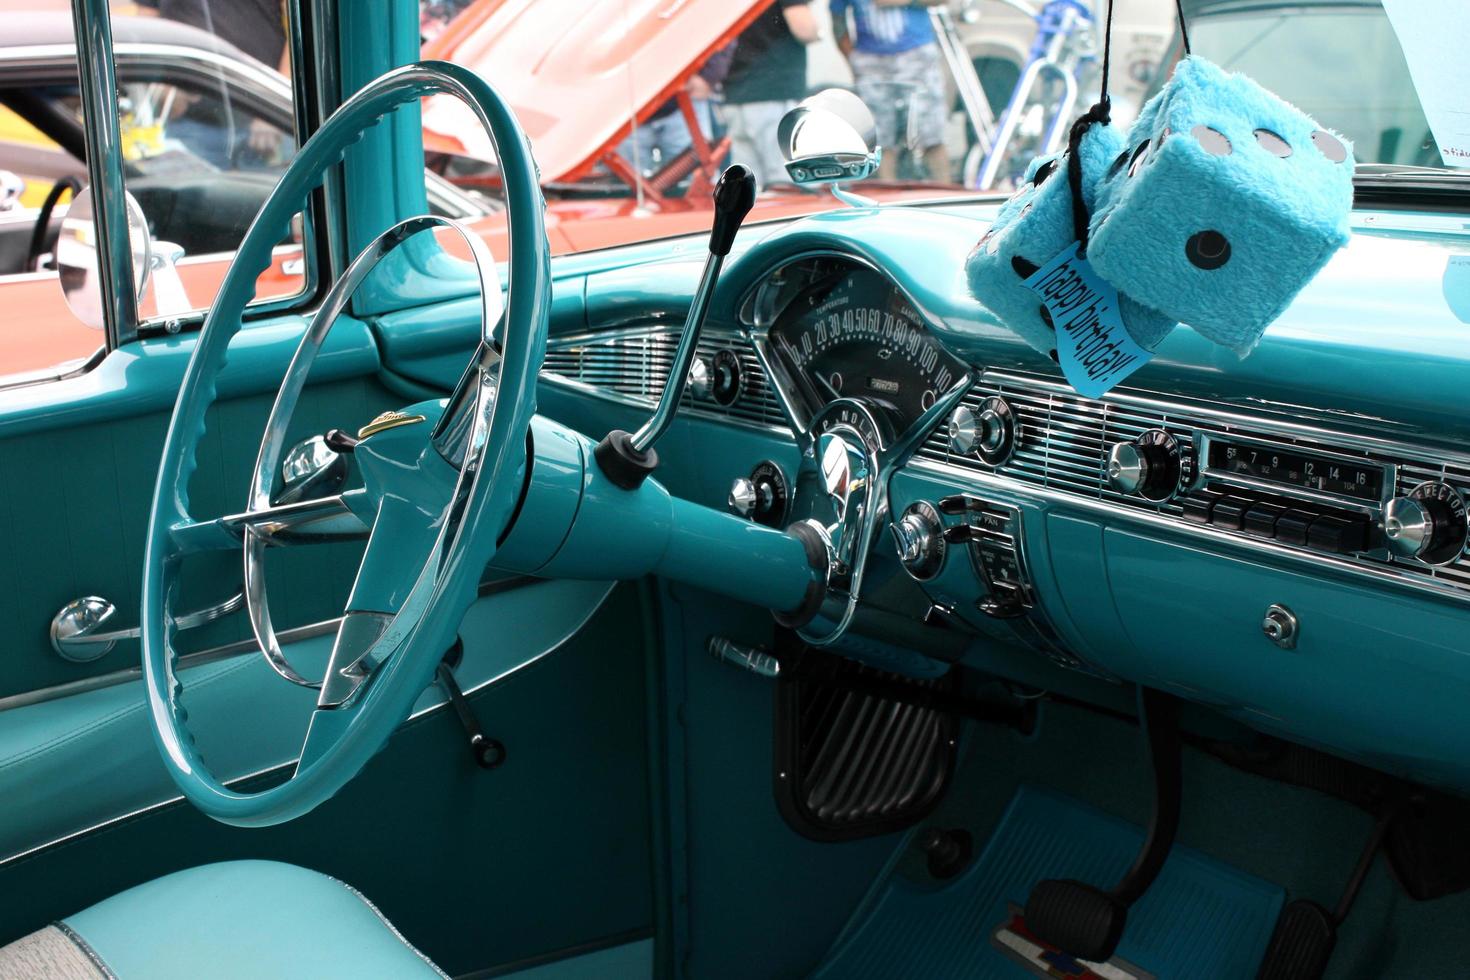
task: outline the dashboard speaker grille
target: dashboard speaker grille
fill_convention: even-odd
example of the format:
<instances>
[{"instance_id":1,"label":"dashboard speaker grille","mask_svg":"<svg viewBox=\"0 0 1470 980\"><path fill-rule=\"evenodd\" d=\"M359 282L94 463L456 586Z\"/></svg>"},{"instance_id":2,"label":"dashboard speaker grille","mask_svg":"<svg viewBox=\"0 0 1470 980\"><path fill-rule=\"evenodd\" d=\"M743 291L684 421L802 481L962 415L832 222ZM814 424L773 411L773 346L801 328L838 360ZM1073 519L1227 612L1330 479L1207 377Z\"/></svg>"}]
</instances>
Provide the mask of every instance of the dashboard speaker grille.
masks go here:
<instances>
[{"instance_id":1,"label":"dashboard speaker grille","mask_svg":"<svg viewBox=\"0 0 1470 980\"><path fill-rule=\"evenodd\" d=\"M553 339L547 350L543 372L652 409L662 391L670 371L679 336L676 330L661 326L629 331L616 331L571 339ZM686 388L680 412L767 428L785 428L786 420L769 382L748 341L732 332L707 329L701 336L697 353L710 359L721 350L733 350L741 363L741 388L736 400L729 406L694 397Z\"/></svg>"}]
</instances>

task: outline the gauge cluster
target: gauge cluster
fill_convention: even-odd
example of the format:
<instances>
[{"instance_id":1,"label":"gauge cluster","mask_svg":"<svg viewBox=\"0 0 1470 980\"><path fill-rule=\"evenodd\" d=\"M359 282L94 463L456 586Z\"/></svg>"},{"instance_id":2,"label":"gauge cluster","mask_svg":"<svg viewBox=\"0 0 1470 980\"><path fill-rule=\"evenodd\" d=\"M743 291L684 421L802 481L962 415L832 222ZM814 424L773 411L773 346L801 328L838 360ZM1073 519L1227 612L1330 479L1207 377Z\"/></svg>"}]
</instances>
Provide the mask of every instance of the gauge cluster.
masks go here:
<instances>
[{"instance_id":1,"label":"gauge cluster","mask_svg":"<svg viewBox=\"0 0 1470 980\"><path fill-rule=\"evenodd\" d=\"M966 379L969 368L942 347L903 292L883 273L850 257L822 255L797 260L770 274L746 297L741 318L756 331L757 340L782 387L788 406L803 426L826 405L840 399L852 399L870 407L893 437L906 433L930 409Z\"/></svg>"}]
</instances>

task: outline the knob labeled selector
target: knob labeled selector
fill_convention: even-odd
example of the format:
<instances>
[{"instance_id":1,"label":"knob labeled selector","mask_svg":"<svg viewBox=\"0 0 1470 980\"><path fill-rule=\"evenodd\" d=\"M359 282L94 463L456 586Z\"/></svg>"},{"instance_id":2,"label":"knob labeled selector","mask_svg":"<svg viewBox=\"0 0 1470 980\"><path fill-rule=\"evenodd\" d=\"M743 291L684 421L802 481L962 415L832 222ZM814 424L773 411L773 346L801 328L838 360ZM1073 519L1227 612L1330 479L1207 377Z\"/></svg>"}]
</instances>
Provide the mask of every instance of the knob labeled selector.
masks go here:
<instances>
[{"instance_id":1,"label":"knob labeled selector","mask_svg":"<svg viewBox=\"0 0 1470 980\"><path fill-rule=\"evenodd\" d=\"M1002 464L1009 458L1015 447L1018 422L1014 411L1006 400L998 396L989 396L974 409L961 405L951 414L947 428L950 449L954 454L964 456L977 456L984 462L993 466Z\"/></svg>"},{"instance_id":2,"label":"knob labeled selector","mask_svg":"<svg viewBox=\"0 0 1470 980\"><path fill-rule=\"evenodd\" d=\"M1116 443L1110 449L1106 466L1106 475L1109 486L1117 492L1156 501L1168 500L1178 489L1182 471L1181 452L1177 440L1163 429L1149 429L1132 441Z\"/></svg>"},{"instance_id":3,"label":"knob labeled selector","mask_svg":"<svg viewBox=\"0 0 1470 980\"><path fill-rule=\"evenodd\" d=\"M788 503L788 487L786 478L780 467L770 461L764 461L756 465L749 477L739 478L732 483L728 498L729 507L732 511L757 523L772 527L782 527L786 522Z\"/></svg>"},{"instance_id":4,"label":"knob labeled selector","mask_svg":"<svg viewBox=\"0 0 1470 980\"><path fill-rule=\"evenodd\" d=\"M890 525L900 562L912 577L922 581L934 577L942 567L946 551L946 542L939 514L931 503L920 501L907 508L899 520Z\"/></svg>"},{"instance_id":5,"label":"knob labeled selector","mask_svg":"<svg viewBox=\"0 0 1470 980\"><path fill-rule=\"evenodd\" d=\"M1388 549L1396 556L1416 559L1431 564L1444 564L1454 560L1463 552L1470 530L1467 525L1466 504L1458 490L1444 482L1430 481L1416 487L1405 496L1393 498L1384 510L1384 533Z\"/></svg>"}]
</instances>

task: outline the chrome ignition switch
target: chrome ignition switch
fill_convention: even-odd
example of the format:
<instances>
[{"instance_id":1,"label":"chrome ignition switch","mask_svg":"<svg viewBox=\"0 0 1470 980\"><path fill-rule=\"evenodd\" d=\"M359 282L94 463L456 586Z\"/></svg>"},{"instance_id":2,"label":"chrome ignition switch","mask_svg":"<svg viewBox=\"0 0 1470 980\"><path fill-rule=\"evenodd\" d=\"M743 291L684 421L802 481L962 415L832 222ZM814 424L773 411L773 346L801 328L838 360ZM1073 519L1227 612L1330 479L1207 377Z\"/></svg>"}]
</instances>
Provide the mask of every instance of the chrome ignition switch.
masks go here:
<instances>
[{"instance_id":1,"label":"chrome ignition switch","mask_svg":"<svg viewBox=\"0 0 1470 980\"><path fill-rule=\"evenodd\" d=\"M924 500L910 505L890 527L900 562L912 577L921 581L933 578L943 566L947 546L939 514L933 505Z\"/></svg>"}]
</instances>

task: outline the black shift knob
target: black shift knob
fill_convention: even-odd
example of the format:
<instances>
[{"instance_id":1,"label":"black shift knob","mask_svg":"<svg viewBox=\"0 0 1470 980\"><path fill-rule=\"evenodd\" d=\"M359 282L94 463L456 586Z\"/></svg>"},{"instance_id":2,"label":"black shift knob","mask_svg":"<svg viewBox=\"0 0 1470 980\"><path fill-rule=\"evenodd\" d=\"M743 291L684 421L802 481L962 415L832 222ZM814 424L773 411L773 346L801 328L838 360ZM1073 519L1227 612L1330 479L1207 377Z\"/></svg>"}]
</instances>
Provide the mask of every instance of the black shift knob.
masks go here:
<instances>
[{"instance_id":1,"label":"black shift knob","mask_svg":"<svg viewBox=\"0 0 1470 980\"><path fill-rule=\"evenodd\" d=\"M723 257L729 253L735 236L754 203L756 192L756 180L752 171L743 165L735 164L727 168L722 175L713 194L715 214L710 241L710 253Z\"/></svg>"}]
</instances>

